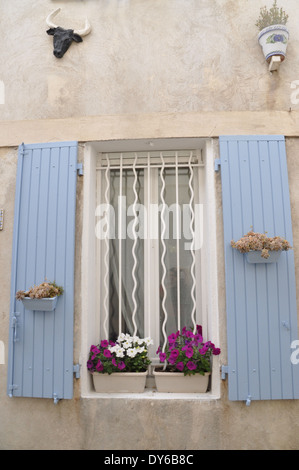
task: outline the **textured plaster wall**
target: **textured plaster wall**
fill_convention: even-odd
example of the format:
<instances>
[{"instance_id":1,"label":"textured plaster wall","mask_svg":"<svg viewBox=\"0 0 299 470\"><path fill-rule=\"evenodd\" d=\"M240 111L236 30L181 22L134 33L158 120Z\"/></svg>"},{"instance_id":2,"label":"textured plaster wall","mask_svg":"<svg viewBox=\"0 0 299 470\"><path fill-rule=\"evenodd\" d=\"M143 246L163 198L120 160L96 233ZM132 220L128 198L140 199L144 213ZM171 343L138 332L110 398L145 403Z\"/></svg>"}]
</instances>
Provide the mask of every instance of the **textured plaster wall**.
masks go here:
<instances>
[{"instance_id":1,"label":"textured plaster wall","mask_svg":"<svg viewBox=\"0 0 299 470\"><path fill-rule=\"evenodd\" d=\"M299 37L297 0L288 0L286 9L290 12L289 25L291 37L286 60L278 73L269 74L261 49L257 42L258 31L255 25L261 5L272 4L272 0L169 0L33 0L26 6L22 0L7 2L1 0L5 12L1 16L1 58L0 79L5 84L5 104L0 106L0 120L38 119L113 114L247 110L288 110L290 106L290 82L299 79L298 49ZM61 26L69 28L82 28L86 15L92 25L92 32L79 44L74 43L62 59L56 59L52 53L52 37L47 35L46 16L57 7L63 9L54 21Z\"/></svg>"},{"instance_id":2,"label":"textured plaster wall","mask_svg":"<svg viewBox=\"0 0 299 470\"><path fill-rule=\"evenodd\" d=\"M299 37L297 0L288 0L287 9L291 13L289 23L291 35L287 58L277 74L269 74L256 38L257 32L254 25L261 5L273 3L266 0L85 0L33 0L27 5L21 0L6 2L0 0L4 13L0 15L1 33L0 51L1 55L0 80L5 86L5 103L0 103L0 120L28 120L136 113L188 113L188 120L193 127L192 113L203 111L288 111L290 104L290 82L299 79L298 51ZM244 403L232 403L227 400L227 381L222 383L221 400L206 402L187 400L80 399L80 380L74 380L74 400L62 400L56 407L52 400L19 398L10 400L6 394L9 310L10 275L17 148L0 148L0 207L5 209L4 229L0 234L0 340L5 342L6 364L0 366L0 449L286 449L299 449L299 401L253 402L247 408ZM57 60L52 53L52 38L46 35L45 16L57 6L63 8L59 18L63 27L81 27L86 14L94 30L81 44L73 44L63 59ZM287 148L298 294L299 290L299 209L298 168L299 138L287 139ZM221 192L220 176L215 174L217 206L219 272L218 283L220 336L222 363L226 363L225 283L224 273ZM82 201L83 178L78 180L75 283L76 291L74 345L75 361L80 354L81 313L80 309ZM174 124L170 121L167 137L174 135ZM132 128L128 126L127 133L133 139ZM271 129L265 124L265 133L271 133ZM156 133L159 137L158 117ZM118 131L113 127L110 135ZM82 159L82 147L78 157Z\"/></svg>"}]
</instances>

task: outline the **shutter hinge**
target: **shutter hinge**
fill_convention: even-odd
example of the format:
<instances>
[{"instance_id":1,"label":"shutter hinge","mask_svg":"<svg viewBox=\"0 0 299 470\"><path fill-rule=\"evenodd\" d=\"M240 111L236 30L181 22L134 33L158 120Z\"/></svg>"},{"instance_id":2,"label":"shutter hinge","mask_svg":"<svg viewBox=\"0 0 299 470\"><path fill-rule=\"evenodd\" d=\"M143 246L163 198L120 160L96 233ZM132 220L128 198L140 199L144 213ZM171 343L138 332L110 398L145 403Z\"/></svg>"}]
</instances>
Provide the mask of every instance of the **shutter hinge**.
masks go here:
<instances>
[{"instance_id":1,"label":"shutter hinge","mask_svg":"<svg viewBox=\"0 0 299 470\"><path fill-rule=\"evenodd\" d=\"M221 376L222 380L225 380L226 379L226 375L228 375L228 366L226 365L222 365L221 370Z\"/></svg>"},{"instance_id":2,"label":"shutter hinge","mask_svg":"<svg viewBox=\"0 0 299 470\"><path fill-rule=\"evenodd\" d=\"M215 171L219 171L219 170L221 163L220 158L218 158L214 160L214 167Z\"/></svg>"},{"instance_id":3,"label":"shutter hinge","mask_svg":"<svg viewBox=\"0 0 299 470\"><path fill-rule=\"evenodd\" d=\"M14 384L13 384L9 386L9 395L8 395L11 399L13 396L13 391L18 389L18 385Z\"/></svg>"},{"instance_id":4,"label":"shutter hinge","mask_svg":"<svg viewBox=\"0 0 299 470\"><path fill-rule=\"evenodd\" d=\"M79 176L83 176L84 172L83 174L83 164L81 163L77 163L77 172Z\"/></svg>"},{"instance_id":5,"label":"shutter hinge","mask_svg":"<svg viewBox=\"0 0 299 470\"><path fill-rule=\"evenodd\" d=\"M53 394L54 404L57 405L60 399L56 393Z\"/></svg>"},{"instance_id":6,"label":"shutter hinge","mask_svg":"<svg viewBox=\"0 0 299 470\"><path fill-rule=\"evenodd\" d=\"M80 364L78 363L79 364L74 364L73 367L73 373L74 373L76 378L79 379L80 377Z\"/></svg>"}]
</instances>

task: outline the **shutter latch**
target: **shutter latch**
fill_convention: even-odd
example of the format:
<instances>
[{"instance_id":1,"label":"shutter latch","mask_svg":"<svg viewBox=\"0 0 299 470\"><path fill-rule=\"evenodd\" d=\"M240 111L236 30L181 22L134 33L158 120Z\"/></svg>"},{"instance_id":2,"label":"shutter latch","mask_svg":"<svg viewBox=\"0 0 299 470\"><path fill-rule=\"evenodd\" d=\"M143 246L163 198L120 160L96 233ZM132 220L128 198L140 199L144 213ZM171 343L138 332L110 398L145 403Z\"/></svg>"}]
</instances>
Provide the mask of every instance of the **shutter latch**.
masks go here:
<instances>
[{"instance_id":1,"label":"shutter latch","mask_svg":"<svg viewBox=\"0 0 299 470\"><path fill-rule=\"evenodd\" d=\"M83 176L83 164L81 163L77 163L77 172L79 176Z\"/></svg>"},{"instance_id":2,"label":"shutter latch","mask_svg":"<svg viewBox=\"0 0 299 470\"><path fill-rule=\"evenodd\" d=\"M219 158L218 158L214 160L214 169L216 172L219 171L220 166L221 162Z\"/></svg>"},{"instance_id":3,"label":"shutter latch","mask_svg":"<svg viewBox=\"0 0 299 470\"><path fill-rule=\"evenodd\" d=\"M226 378L227 373L228 375L228 366L226 365L222 365L221 370L221 376L222 380L225 380Z\"/></svg>"}]
</instances>

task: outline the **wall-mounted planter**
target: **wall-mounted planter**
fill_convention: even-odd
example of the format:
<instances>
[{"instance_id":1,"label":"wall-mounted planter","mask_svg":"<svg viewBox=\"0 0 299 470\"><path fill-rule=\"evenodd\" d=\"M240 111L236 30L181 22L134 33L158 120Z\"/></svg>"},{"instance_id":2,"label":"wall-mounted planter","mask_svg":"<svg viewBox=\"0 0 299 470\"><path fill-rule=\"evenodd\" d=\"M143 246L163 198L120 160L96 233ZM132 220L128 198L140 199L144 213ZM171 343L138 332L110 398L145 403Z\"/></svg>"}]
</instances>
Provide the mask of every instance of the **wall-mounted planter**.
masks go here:
<instances>
[{"instance_id":1,"label":"wall-mounted planter","mask_svg":"<svg viewBox=\"0 0 299 470\"><path fill-rule=\"evenodd\" d=\"M270 62L272 56L279 56L282 62L285 58L289 36L289 31L285 25L271 25L261 30L258 36L258 41L262 48L266 61Z\"/></svg>"},{"instance_id":2,"label":"wall-mounted planter","mask_svg":"<svg viewBox=\"0 0 299 470\"><path fill-rule=\"evenodd\" d=\"M208 388L209 380L210 373L205 373L205 375L195 374L196 375L185 376L184 373L178 372L156 371L154 368L153 375L154 375L157 389L158 392L186 393L206 393Z\"/></svg>"},{"instance_id":3,"label":"wall-mounted planter","mask_svg":"<svg viewBox=\"0 0 299 470\"><path fill-rule=\"evenodd\" d=\"M104 373L93 373L92 375L94 387L96 392L101 393L142 393L145 387L146 379L148 372L118 372L110 374Z\"/></svg>"},{"instance_id":4,"label":"wall-mounted planter","mask_svg":"<svg viewBox=\"0 0 299 470\"><path fill-rule=\"evenodd\" d=\"M261 255L261 251L251 251L247 253L245 253L245 254L247 262L250 263L254 264L259 263L273 263L277 262L281 254L281 251L269 251L269 258L263 258Z\"/></svg>"},{"instance_id":5,"label":"wall-mounted planter","mask_svg":"<svg viewBox=\"0 0 299 470\"><path fill-rule=\"evenodd\" d=\"M56 296L57 297L47 298L42 298L38 299L26 297L22 299L22 302L25 308L25 309L33 311L53 311L56 307L58 297Z\"/></svg>"}]
</instances>

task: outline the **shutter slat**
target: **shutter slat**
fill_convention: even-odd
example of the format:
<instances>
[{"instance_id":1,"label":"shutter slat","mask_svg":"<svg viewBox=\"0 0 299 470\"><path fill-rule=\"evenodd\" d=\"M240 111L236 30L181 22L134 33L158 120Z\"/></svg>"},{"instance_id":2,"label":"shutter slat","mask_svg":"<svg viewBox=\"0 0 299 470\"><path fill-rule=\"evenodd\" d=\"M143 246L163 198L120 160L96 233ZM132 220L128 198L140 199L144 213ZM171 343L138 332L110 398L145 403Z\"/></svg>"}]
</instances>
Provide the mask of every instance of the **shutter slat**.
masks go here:
<instances>
[{"instance_id":1,"label":"shutter slat","mask_svg":"<svg viewBox=\"0 0 299 470\"><path fill-rule=\"evenodd\" d=\"M291 363L291 342L297 338L297 316L294 259L293 250L282 253L278 262L273 264L249 264L243 255L230 246L231 239L238 240L252 228L257 232L267 232L268 236L278 235L286 238L292 244L292 229L285 144L283 136L221 136L220 141L220 152L223 210L226 284L228 358L229 400L299 398L299 368Z\"/></svg>"},{"instance_id":2,"label":"shutter slat","mask_svg":"<svg viewBox=\"0 0 299 470\"><path fill-rule=\"evenodd\" d=\"M39 144L21 146L19 150L18 172L16 194L11 290L11 318L16 310L20 313L17 331L18 341L14 343L12 327L10 334L8 378L8 394L14 384L13 396L41 397L46 398L71 398L73 393L73 351L74 267L76 186L77 172L77 142L72 142ZM25 289L43 282L46 278L64 287L64 294L58 299L57 308L52 312L36 312L24 309L22 303L15 300L16 290Z\"/></svg>"}]
</instances>

